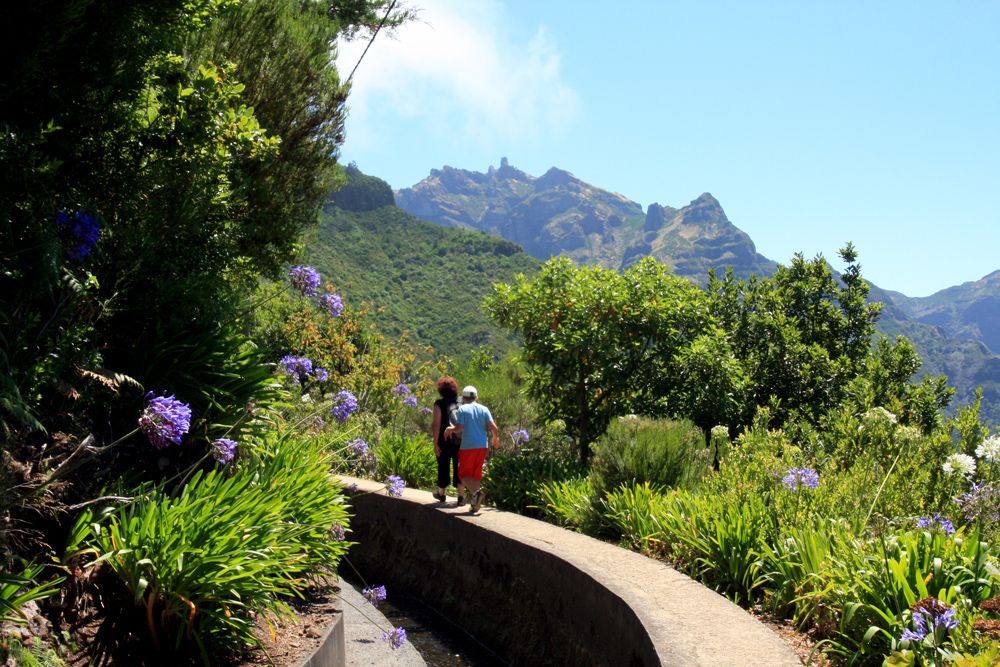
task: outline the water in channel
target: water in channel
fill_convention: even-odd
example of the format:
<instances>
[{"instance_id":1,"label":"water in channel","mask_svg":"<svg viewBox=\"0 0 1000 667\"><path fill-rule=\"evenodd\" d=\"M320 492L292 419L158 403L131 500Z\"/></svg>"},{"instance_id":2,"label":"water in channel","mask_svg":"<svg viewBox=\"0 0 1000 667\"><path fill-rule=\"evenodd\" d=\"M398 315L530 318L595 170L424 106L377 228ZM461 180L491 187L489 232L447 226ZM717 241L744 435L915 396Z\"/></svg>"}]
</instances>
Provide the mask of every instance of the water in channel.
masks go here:
<instances>
[{"instance_id":1,"label":"water in channel","mask_svg":"<svg viewBox=\"0 0 1000 667\"><path fill-rule=\"evenodd\" d=\"M402 627L406 630L407 638L429 667L507 667L507 663L445 616L427 606L419 600L399 593L392 593L387 600L379 605L379 611L396 627ZM357 586L355 581L341 573L342 578Z\"/></svg>"}]
</instances>

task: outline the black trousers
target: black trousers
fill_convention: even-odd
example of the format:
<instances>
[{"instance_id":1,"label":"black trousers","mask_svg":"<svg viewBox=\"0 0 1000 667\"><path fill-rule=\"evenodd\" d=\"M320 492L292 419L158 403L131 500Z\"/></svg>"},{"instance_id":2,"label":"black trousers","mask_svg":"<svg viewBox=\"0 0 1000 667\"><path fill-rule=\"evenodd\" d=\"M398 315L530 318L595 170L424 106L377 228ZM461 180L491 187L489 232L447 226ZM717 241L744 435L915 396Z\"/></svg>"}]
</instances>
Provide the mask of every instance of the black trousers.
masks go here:
<instances>
[{"instance_id":1,"label":"black trousers","mask_svg":"<svg viewBox=\"0 0 1000 667\"><path fill-rule=\"evenodd\" d=\"M449 485L449 472L451 472L451 477L452 485L457 488L460 483L460 479L458 473L458 452L460 444L453 445L445 444L441 446L442 454L437 457L437 487L446 489Z\"/></svg>"}]
</instances>

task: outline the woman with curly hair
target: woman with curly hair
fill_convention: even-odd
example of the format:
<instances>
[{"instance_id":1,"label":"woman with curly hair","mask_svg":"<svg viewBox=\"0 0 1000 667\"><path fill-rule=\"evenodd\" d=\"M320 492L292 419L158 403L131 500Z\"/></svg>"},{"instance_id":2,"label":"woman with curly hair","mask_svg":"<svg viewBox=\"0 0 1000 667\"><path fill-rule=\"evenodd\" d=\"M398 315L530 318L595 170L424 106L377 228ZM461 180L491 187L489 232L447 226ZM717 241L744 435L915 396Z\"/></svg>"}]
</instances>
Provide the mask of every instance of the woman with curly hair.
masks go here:
<instances>
[{"instance_id":1,"label":"woman with curly hair","mask_svg":"<svg viewBox=\"0 0 1000 667\"><path fill-rule=\"evenodd\" d=\"M458 466L458 453L461 443L461 435L445 436L445 430L454 423L452 415L457 414L458 404L458 384L454 378L447 376L438 379L437 388L441 398L434 403L432 430L435 454L437 458L437 483L438 489L434 496L439 502L447 501L446 490L450 482L456 487L458 494L458 506L465 503L464 488L459 477Z\"/></svg>"}]
</instances>

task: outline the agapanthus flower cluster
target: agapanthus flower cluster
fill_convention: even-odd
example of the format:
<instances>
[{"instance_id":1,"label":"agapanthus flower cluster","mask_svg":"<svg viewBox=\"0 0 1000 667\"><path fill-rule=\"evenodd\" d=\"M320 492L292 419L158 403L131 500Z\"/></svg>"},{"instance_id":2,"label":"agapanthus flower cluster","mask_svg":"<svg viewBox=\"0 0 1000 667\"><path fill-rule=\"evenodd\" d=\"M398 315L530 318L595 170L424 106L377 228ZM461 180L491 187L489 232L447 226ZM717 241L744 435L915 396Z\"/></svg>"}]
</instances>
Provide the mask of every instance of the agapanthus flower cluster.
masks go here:
<instances>
[{"instance_id":1,"label":"agapanthus flower cluster","mask_svg":"<svg viewBox=\"0 0 1000 667\"><path fill-rule=\"evenodd\" d=\"M324 368L320 367L313 368L312 378L319 382L325 382L329 380L329 375L328 371Z\"/></svg>"},{"instance_id":2,"label":"agapanthus flower cluster","mask_svg":"<svg viewBox=\"0 0 1000 667\"><path fill-rule=\"evenodd\" d=\"M320 275L316 269L308 266L299 265L294 267L289 271L288 276L292 287L305 296L315 296L318 292L318 288L320 284Z\"/></svg>"},{"instance_id":3,"label":"agapanthus flower cluster","mask_svg":"<svg viewBox=\"0 0 1000 667\"><path fill-rule=\"evenodd\" d=\"M392 649L394 650L400 648L407 640L406 631L401 627L397 627L388 632L383 632L382 636L382 640L390 643Z\"/></svg>"},{"instance_id":4,"label":"agapanthus flower cluster","mask_svg":"<svg viewBox=\"0 0 1000 667\"><path fill-rule=\"evenodd\" d=\"M376 607L387 599L387 594L385 586L370 587L370 586L363 589L362 592L363 597L372 605Z\"/></svg>"},{"instance_id":5,"label":"agapanthus flower cluster","mask_svg":"<svg viewBox=\"0 0 1000 667\"><path fill-rule=\"evenodd\" d=\"M932 596L916 601L911 608L913 612L912 621L914 627L903 631L900 640L921 641L929 634L934 634L940 629L950 630L958 627L958 621L955 617L955 610Z\"/></svg>"},{"instance_id":6,"label":"agapanthus flower cluster","mask_svg":"<svg viewBox=\"0 0 1000 667\"><path fill-rule=\"evenodd\" d=\"M329 532L334 541L344 541L346 538L346 532L345 528L342 524L338 522L333 524L330 529Z\"/></svg>"},{"instance_id":7,"label":"agapanthus flower cluster","mask_svg":"<svg viewBox=\"0 0 1000 667\"><path fill-rule=\"evenodd\" d=\"M401 497L406 486L404 481L399 475L389 475L385 482L386 488L388 495L395 497Z\"/></svg>"},{"instance_id":8,"label":"agapanthus flower cluster","mask_svg":"<svg viewBox=\"0 0 1000 667\"><path fill-rule=\"evenodd\" d=\"M515 444L528 443L530 439L529 433L524 429L520 429L515 431L511 434L512 439Z\"/></svg>"},{"instance_id":9,"label":"agapanthus flower cluster","mask_svg":"<svg viewBox=\"0 0 1000 667\"><path fill-rule=\"evenodd\" d=\"M174 444L180 444L182 437L190 430L191 410L188 405L178 400L173 395L155 396L150 392L145 396L149 400L138 421L139 427L148 438L152 445L158 449Z\"/></svg>"},{"instance_id":10,"label":"agapanthus flower cluster","mask_svg":"<svg viewBox=\"0 0 1000 667\"><path fill-rule=\"evenodd\" d=\"M1000 462L1000 436L994 435L984 440L976 449L976 455L988 462L993 463Z\"/></svg>"},{"instance_id":11,"label":"agapanthus flower cluster","mask_svg":"<svg viewBox=\"0 0 1000 667\"><path fill-rule=\"evenodd\" d=\"M724 425L718 425L712 427L711 432L711 438L722 438L729 439L729 428Z\"/></svg>"},{"instance_id":12,"label":"agapanthus flower cluster","mask_svg":"<svg viewBox=\"0 0 1000 667\"><path fill-rule=\"evenodd\" d=\"M358 409L358 402L356 397L350 390L341 390L333 397L332 402L331 414L338 423L343 423Z\"/></svg>"},{"instance_id":13,"label":"agapanthus flower cluster","mask_svg":"<svg viewBox=\"0 0 1000 667\"><path fill-rule=\"evenodd\" d=\"M64 210L56 214L55 225L68 236L71 243L66 249L66 253L71 259L78 260L82 259L90 253L100 238L101 232L97 219L92 215L78 211L72 214Z\"/></svg>"},{"instance_id":14,"label":"agapanthus flower cluster","mask_svg":"<svg viewBox=\"0 0 1000 667\"><path fill-rule=\"evenodd\" d=\"M234 459L236 452L238 446L236 442L231 439L225 438L219 438L212 441L212 454L215 460L222 465L226 465Z\"/></svg>"},{"instance_id":15,"label":"agapanthus flower cluster","mask_svg":"<svg viewBox=\"0 0 1000 667\"><path fill-rule=\"evenodd\" d=\"M403 398L403 405L410 407L417 407L418 403L418 399L415 395L411 395Z\"/></svg>"},{"instance_id":16,"label":"agapanthus flower cluster","mask_svg":"<svg viewBox=\"0 0 1000 667\"><path fill-rule=\"evenodd\" d=\"M398 395L406 395L410 394L410 390L408 386L404 383L400 383L394 388L393 392Z\"/></svg>"},{"instance_id":17,"label":"agapanthus flower cluster","mask_svg":"<svg viewBox=\"0 0 1000 667\"><path fill-rule=\"evenodd\" d=\"M949 475L961 475L966 477L970 477L975 474L976 468L976 463L974 458L966 454L960 453L956 453L947 457L942 465L943 471Z\"/></svg>"},{"instance_id":18,"label":"agapanthus flower cluster","mask_svg":"<svg viewBox=\"0 0 1000 667\"><path fill-rule=\"evenodd\" d=\"M781 480L786 489L793 491L798 491L801 487L813 489L818 487L819 483L819 475L815 470L806 467L790 468Z\"/></svg>"},{"instance_id":19,"label":"agapanthus flower cluster","mask_svg":"<svg viewBox=\"0 0 1000 667\"><path fill-rule=\"evenodd\" d=\"M278 361L284 369L286 373L296 378L301 382L313 373L313 363L311 359L305 357L290 355L286 355Z\"/></svg>"},{"instance_id":20,"label":"agapanthus flower cluster","mask_svg":"<svg viewBox=\"0 0 1000 667\"><path fill-rule=\"evenodd\" d=\"M359 437L348 442L348 447L356 454L363 457L369 453L369 446L366 441Z\"/></svg>"},{"instance_id":21,"label":"agapanthus flower cluster","mask_svg":"<svg viewBox=\"0 0 1000 667\"><path fill-rule=\"evenodd\" d=\"M420 408L419 413L423 415L430 414L433 410L429 407L425 406Z\"/></svg>"},{"instance_id":22,"label":"agapanthus flower cluster","mask_svg":"<svg viewBox=\"0 0 1000 667\"><path fill-rule=\"evenodd\" d=\"M955 534L955 529L951 520L938 514L929 517L920 517L916 522L917 528L924 528L932 530L939 529L947 535Z\"/></svg>"},{"instance_id":23,"label":"agapanthus flower cluster","mask_svg":"<svg viewBox=\"0 0 1000 667\"><path fill-rule=\"evenodd\" d=\"M327 312L330 317L335 318L339 317L342 313L344 309L344 305L340 295L333 293L326 293L320 299L320 306Z\"/></svg>"},{"instance_id":24,"label":"agapanthus flower cluster","mask_svg":"<svg viewBox=\"0 0 1000 667\"><path fill-rule=\"evenodd\" d=\"M993 485L983 482L973 483L969 492L960 495L954 499L960 508L965 519L971 524L979 519L989 522L1000 522L1000 489Z\"/></svg>"}]
</instances>

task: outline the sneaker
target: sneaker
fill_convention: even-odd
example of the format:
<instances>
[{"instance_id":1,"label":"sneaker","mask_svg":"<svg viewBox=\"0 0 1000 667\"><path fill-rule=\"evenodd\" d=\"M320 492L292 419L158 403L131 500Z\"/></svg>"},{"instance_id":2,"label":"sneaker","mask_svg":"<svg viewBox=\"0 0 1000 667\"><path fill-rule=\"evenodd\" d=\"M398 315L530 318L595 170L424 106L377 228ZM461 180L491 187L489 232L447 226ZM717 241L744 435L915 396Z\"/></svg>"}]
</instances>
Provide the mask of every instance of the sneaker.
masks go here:
<instances>
[{"instance_id":1,"label":"sneaker","mask_svg":"<svg viewBox=\"0 0 1000 667\"><path fill-rule=\"evenodd\" d=\"M477 490L473 495L470 510L474 513L479 511L482 505L483 500L484 496L482 490Z\"/></svg>"},{"instance_id":2,"label":"sneaker","mask_svg":"<svg viewBox=\"0 0 1000 667\"><path fill-rule=\"evenodd\" d=\"M466 504L466 499L464 495L464 494L458 497L457 501L456 506L462 506Z\"/></svg>"},{"instance_id":3,"label":"sneaker","mask_svg":"<svg viewBox=\"0 0 1000 667\"><path fill-rule=\"evenodd\" d=\"M442 502L442 503L446 502L447 496L446 498L446 494L434 492L433 496L438 502Z\"/></svg>"}]
</instances>

